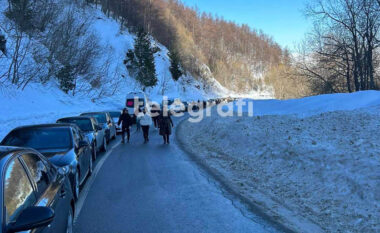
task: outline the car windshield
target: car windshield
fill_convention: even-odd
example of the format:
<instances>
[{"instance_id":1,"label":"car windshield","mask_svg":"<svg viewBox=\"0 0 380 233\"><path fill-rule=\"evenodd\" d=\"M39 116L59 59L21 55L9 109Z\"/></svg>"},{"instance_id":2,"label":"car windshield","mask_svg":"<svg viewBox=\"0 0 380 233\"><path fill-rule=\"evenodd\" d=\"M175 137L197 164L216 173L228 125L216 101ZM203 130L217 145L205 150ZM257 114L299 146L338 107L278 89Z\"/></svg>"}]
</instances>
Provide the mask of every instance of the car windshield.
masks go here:
<instances>
[{"instance_id":1,"label":"car windshield","mask_svg":"<svg viewBox=\"0 0 380 233\"><path fill-rule=\"evenodd\" d=\"M11 146L24 147L28 147L33 148L38 150L47 149L69 149L72 145L71 140L71 136L69 128L32 128L28 129L22 129L13 131L4 139L3 145Z\"/></svg>"},{"instance_id":2,"label":"car windshield","mask_svg":"<svg viewBox=\"0 0 380 233\"><path fill-rule=\"evenodd\" d=\"M62 123L71 123L76 125L83 131L93 131L93 127L90 119L81 119L69 118L65 118L67 119L62 119L57 122Z\"/></svg>"},{"instance_id":3,"label":"car windshield","mask_svg":"<svg viewBox=\"0 0 380 233\"><path fill-rule=\"evenodd\" d=\"M121 114L121 112L110 112L111 117L114 118L119 118Z\"/></svg>"},{"instance_id":4,"label":"car windshield","mask_svg":"<svg viewBox=\"0 0 380 233\"><path fill-rule=\"evenodd\" d=\"M91 113L87 114L83 114L86 116L91 116L95 118L98 122L99 123L107 123L106 114L98 113Z\"/></svg>"}]
</instances>

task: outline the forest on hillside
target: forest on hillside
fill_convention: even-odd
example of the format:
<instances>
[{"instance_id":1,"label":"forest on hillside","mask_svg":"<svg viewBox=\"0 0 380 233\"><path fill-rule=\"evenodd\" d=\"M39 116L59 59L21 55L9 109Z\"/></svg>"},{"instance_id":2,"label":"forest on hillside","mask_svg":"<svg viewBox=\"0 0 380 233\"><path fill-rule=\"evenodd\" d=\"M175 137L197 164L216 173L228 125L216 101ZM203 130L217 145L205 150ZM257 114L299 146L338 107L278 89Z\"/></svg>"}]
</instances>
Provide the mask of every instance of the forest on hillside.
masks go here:
<instances>
[{"instance_id":1,"label":"forest on hillside","mask_svg":"<svg viewBox=\"0 0 380 233\"><path fill-rule=\"evenodd\" d=\"M272 68L277 67L285 60L284 56L289 54L280 48L278 44L273 41L271 37L262 32L252 29L246 25L240 25L227 21L222 18L201 12L197 9L188 7L178 0L87 0L87 2L101 5L103 12L116 19L131 30L136 32L141 27L150 34L173 53L178 54L183 69L196 77L207 78L213 76L224 86L232 90L243 92L255 90L262 86L264 77Z\"/></svg>"},{"instance_id":2,"label":"forest on hillside","mask_svg":"<svg viewBox=\"0 0 380 233\"><path fill-rule=\"evenodd\" d=\"M6 58L10 61L0 74L0 83L9 82L22 89L32 81L44 83L54 76L59 82L60 88L67 93L85 90L104 94L106 89L114 93L119 81L111 77L119 74L110 72L108 60L99 65L96 58L100 53L99 39L90 29L90 15L83 15L82 10L88 6L100 8L107 16L115 19L123 30L127 29L137 35L147 35L140 38L151 56L139 58L137 51L128 51L124 57L127 68L140 83L146 83L145 77L150 75L142 69L149 64L151 74L155 75L154 54L156 49L153 42L157 41L169 49L169 55L171 62L170 72L175 81L183 74L188 74L206 83L214 78L225 87L238 93L260 92L273 86L275 97L283 99L328 93L349 92L380 89L379 67L380 63L380 40L379 36L380 18L380 0L308 0L309 4L305 7L305 14L313 23L313 27L295 52L281 47L268 35L245 25L241 25L187 6L179 0L50 0L39 1L25 0L8 0L5 16L16 24L8 23L8 36L13 37L13 43L9 44L0 24L0 56L4 61L7 47L12 46ZM37 65L25 64L27 56L35 61ZM145 61L142 68L135 62L133 57ZM156 85L155 76L149 82L150 87ZM33 49L41 45L46 49Z\"/></svg>"}]
</instances>

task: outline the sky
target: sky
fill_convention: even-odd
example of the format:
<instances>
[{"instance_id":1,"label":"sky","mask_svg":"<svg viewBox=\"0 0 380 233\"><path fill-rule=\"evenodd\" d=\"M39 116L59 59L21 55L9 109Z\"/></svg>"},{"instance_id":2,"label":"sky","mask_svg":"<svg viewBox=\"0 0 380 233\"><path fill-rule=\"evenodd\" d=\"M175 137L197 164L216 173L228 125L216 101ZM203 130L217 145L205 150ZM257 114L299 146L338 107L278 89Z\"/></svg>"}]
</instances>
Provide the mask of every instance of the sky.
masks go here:
<instances>
[{"instance_id":1,"label":"sky","mask_svg":"<svg viewBox=\"0 0 380 233\"><path fill-rule=\"evenodd\" d=\"M294 46L302 40L311 27L311 22L305 18L303 11L308 0L182 0L187 6L197 6L201 12L202 11L212 13L224 18L224 19L233 21L239 24L246 24L253 28L263 30L265 34L272 36L274 40L282 46L293 50Z\"/></svg>"}]
</instances>

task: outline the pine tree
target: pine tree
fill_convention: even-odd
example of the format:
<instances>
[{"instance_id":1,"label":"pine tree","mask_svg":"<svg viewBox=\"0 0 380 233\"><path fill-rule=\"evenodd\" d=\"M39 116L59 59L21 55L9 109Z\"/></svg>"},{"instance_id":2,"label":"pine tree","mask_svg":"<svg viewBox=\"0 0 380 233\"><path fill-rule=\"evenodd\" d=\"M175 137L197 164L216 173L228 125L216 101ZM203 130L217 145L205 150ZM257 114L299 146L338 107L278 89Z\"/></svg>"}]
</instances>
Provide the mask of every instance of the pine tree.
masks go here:
<instances>
[{"instance_id":1,"label":"pine tree","mask_svg":"<svg viewBox=\"0 0 380 233\"><path fill-rule=\"evenodd\" d=\"M6 40L5 35L2 35L0 30L0 51L4 54L6 54Z\"/></svg>"},{"instance_id":2,"label":"pine tree","mask_svg":"<svg viewBox=\"0 0 380 233\"><path fill-rule=\"evenodd\" d=\"M169 55L170 61L171 62L170 71L172 75L172 77L176 82L183 74L183 72L180 64L180 60L178 52L176 50L172 50L168 55Z\"/></svg>"},{"instance_id":3,"label":"pine tree","mask_svg":"<svg viewBox=\"0 0 380 233\"><path fill-rule=\"evenodd\" d=\"M69 65L65 65L64 67L60 69L57 75L58 80L60 84L60 89L66 93L66 94L70 91L75 89L75 78L73 70L71 66Z\"/></svg>"},{"instance_id":4,"label":"pine tree","mask_svg":"<svg viewBox=\"0 0 380 233\"><path fill-rule=\"evenodd\" d=\"M150 38L148 34L144 31L140 29L137 34L135 41L134 50L130 50L127 52L126 59L124 62L130 74L135 77L138 82L144 87L151 87L157 85L157 78L154 58L154 54L158 51L155 47L152 47Z\"/></svg>"}]
</instances>

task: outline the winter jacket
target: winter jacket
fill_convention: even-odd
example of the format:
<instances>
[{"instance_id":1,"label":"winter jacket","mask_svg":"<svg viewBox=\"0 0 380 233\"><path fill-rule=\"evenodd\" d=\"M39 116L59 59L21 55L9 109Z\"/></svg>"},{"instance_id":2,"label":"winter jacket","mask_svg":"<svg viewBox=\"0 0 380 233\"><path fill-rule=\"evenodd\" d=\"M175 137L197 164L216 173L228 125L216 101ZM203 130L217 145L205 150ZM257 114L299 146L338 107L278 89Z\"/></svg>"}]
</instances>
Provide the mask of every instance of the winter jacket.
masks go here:
<instances>
[{"instance_id":1,"label":"winter jacket","mask_svg":"<svg viewBox=\"0 0 380 233\"><path fill-rule=\"evenodd\" d=\"M153 121L152 123L152 119L150 115L148 114L143 114L139 117L140 121L140 125L143 126L148 126L152 125Z\"/></svg>"},{"instance_id":2,"label":"winter jacket","mask_svg":"<svg viewBox=\"0 0 380 233\"><path fill-rule=\"evenodd\" d=\"M122 122L122 128L125 129L130 127L133 123L133 121L131 117L128 113L124 113L122 114L121 114L118 121L118 125L120 125Z\"/></svg>"},{"instance_id":3,"label":"winter jacket","mask_svg":"<svg viewBox=\"0 0 380 233\"><path fill-rule=\"evenodd\" d=\"M171 115L165 116L162 113L159 118L159 126L160 132L159 130L160 135L171 135L172 131L172 127L174 126L173 122L170 116Z\"/></svg>"}]
</instances>

